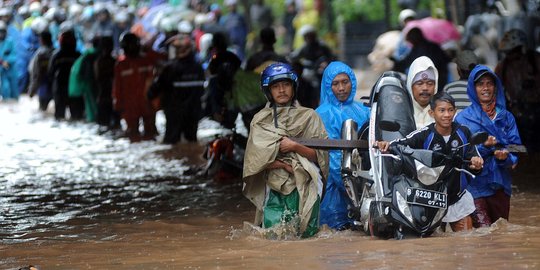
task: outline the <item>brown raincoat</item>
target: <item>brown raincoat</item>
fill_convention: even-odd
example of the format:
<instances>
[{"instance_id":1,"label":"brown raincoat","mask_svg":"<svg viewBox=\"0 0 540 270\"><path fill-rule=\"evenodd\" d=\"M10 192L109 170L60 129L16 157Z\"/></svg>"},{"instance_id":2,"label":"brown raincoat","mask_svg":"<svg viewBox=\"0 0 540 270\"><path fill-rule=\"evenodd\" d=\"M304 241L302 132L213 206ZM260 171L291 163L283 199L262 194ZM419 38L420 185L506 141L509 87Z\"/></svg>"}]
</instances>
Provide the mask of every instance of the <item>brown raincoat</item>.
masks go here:
<instances>
[{"instance_id":1,"label":"brown raincoat","mask_svg":"<svg viewBox=\"0 0 540 270\"><path fill-rule=\"evenodd\" d=\"M278 128L274 127L273 109L267 106L255 115L251 123L251 128L245 153L243 172L243 179L244 183L243 194L255 204L256 210L255 224L260 225L262 221L267 186L272 189L284 195L288 195L297 188L300 199L299 203L300 231L304 232L307 226L312 211L313 205L317 200L318 190L322 190L318 180L321 175L324 182L328 174L328 151L317 150L317 161L315 165L306 158L296 153L279 153L279 147L281 137L314 138L327 138L327 134L321 120L314 110L307 108L290 106L277 108L278 116ZM292 166L294 174L290 174L284 169L265 170L266 167L276 159L286 162Z\"/></svg>"}]
</instances>

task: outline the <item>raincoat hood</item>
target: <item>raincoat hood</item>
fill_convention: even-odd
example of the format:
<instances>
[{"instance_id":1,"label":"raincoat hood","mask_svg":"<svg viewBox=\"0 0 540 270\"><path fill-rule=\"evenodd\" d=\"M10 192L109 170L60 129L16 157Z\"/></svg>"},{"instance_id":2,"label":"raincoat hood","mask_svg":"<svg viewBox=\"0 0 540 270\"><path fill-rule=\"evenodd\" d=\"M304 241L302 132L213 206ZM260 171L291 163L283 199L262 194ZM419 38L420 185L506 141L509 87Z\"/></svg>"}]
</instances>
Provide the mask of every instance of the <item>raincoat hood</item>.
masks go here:
<instances>
[{"instance_id":1,"label":"raincoat hood","mask_svg":"<svg viewBox=\"0 0 540 270\"><path fill-rule=\"evenodd\" d=\"M471 105L477 110L482 111L482 108L479 101L476 91L474 80L478 74L482 73L487 71L490 74L495 78L495 84L496 106L499 109L506 109L504 90L502 83L496 74L492 70L487 67L483 65L477 65L471 72L469 78L468 77L467 93L472 103Z\"/></svg>"},{"instance_id":2,"label":"raincoat hood","mask_svg":"<svg viewBox=\"0 0 540 270\"><path fill-rule=\"evenodd\" d=\"M496 110L499 118L505 118L507 114L509 114L513 120L513 117L506 109L504 90L501 82L497 75L493 71L487 67L482 65L478 65L472 70L468 79L467 92L469 98L472 102L470 106L456 116L456 121L466 124L472 131L483 130L487 131L490 135L494 135L499 143L505 145L509 144L510 138L509 140L510 135L493 124L491 120L483 110L477 95L474 80L477 75L486 71L494 77L495 79Z\"/></svg>"},{"instance_id":3,"label":"raincoat hood","mask_svg":"<svg viewBox=\"0 0 540 270\"><path fill-rule=\"evenodd\" d=\"M326 68L323 74L320 96L321 98L320 104L316 111L320 116L330 139L341 139L341 130L344 122L349 119L354 120L357 124L357 131L360 132L360 128L369 121L370 109L363 104L354 100L356 93L357 81L354 72L349 66L341 62L332 62ZM340 150L329 150L330 162L330 170L326 187L326 193L321 205L321 224L326 224L332 228L337 229L352 224L352 220L348 215L348 198L346 198L346 192L341 175L341 165L342 155ZM351 92L348 98L344 102L340 102L334 94L332 90L332 81L337 75L342 73L348 75L351 82Z\"/></svg>"},{"instance_id":4,"label":"raincoat hood","mask_svg":"<svg viewBox=\"0 0 540 270\"><path fill-rule=\"evenodd\" d=\"M355 74L353 70L347 65L342 62L334 61L329 64L324 71L322 79L320 95L320 104L329 103L334 105L338 105L341 103L345 104L349 104L353 102L356 94L357 82ZM352 87L351 92L349 96L345 102L340 102L336 97L332 91L332 81L337 75L342 73L347 74L351 82Z\"/></svg>"},{"instance_id":5,"label":"raincoat hood","mask_svg":"<svg viewBox=\"0 0 540 270\"><path fill-rule=\"evenodd\" d=\"M439 79L438 71L435 66L432 60L425 56L421 56L413 61L410 67L407 75L407 79L406 86L414 105L415 103L419 108L420 106L416 101L412 92L412 86L414 77L419 73L428 69L432 69L434 73L435 77L435 92L438 88L438 77Z\"/></svg>"},{"instance_id":6,"label":"raincoat hood","mask_svg":"<svg viewBox=\"0 0 540 270\"><path fill-rule=\"evenodd\" d=\"M506 110L504 91L501 81L492 70L485 66L481 65L477 65L472 71L468 79L467 92L472 104L456 115L455 121L468 127L473 133L483 131L487 132L490 135L495 136L498 143L503 146L511 144L521 144L521 140L514 116L510 112ZM493 148L480 144L477 147L484 160L484 168L481 174L477 176L474 180L470 182L467 188L475 198L485 197L493 195L497 189L502 187L507 195L511 195L512 191L511 178L508 168L518 163L518 156L510 153L504 161L495 159L493 153ZM483 72L487 72L495 78L496 112L495 118L491 119L486 112L484 112L478 98L474 83L474 79Z\"/></svg>"}]
</instances>

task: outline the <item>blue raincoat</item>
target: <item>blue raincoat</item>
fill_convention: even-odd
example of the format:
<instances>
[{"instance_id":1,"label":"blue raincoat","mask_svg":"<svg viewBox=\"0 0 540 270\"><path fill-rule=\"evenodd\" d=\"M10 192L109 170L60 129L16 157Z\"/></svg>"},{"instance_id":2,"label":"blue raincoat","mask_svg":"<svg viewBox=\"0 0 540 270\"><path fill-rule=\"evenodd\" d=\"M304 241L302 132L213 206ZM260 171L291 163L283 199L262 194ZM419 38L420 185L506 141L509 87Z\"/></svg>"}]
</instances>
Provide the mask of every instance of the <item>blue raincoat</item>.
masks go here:
<instances>
[{"instance_id":1,"label":"blue raincoat","mask_svg":"<svg viewBox=\"0 0 540 270\"><path fill-rule=\"evenodd\" d=\"M17 47L17 55L16 70L18 78L18 83L19 91L23 92L25 89L29 80L28 65L32 57L39 47L39 37L34 33L30 27L22 29L18 42Z\"/></svg>"},{"instance_id":2,"label":"blue raincoat","mask_svg":"<svg viewBox=\"0 0 540 270\"><path fill-rule=\"evenodd\" d=\"M506 110L504 91L501 81L488 67L481 65L477 65L472 71L468 79L467 92L472 104L457 115L455 121L468 127L473 133L483 131L487 132L491 135L496 137L497 142L505 146L512 144L521 144L521 140L518 131L514 116L510 112ZM486 147L482 144L476 147L484 160L484 167L481 174L476 176L468 185L467 190L471 192L474 198L486 197L495 194L496 190L503 188L507 195L511 196L511 178L509 169L512 165L517 164L518 157L510 153L507 159L503 161L495 159L493 153L495 149L492 147ZM478 99L474 83L474 79L477 73L488 70L496 79L496 110L497 114L493 120L483 111Z\"/></svg>"},{"instance_id":3,"label":"blue raincoat","mask_svg":"<svg viewBox=\"0 0 540 270\"><path fill-rule=\"evenodd\" d=\"M350 118L357 122L359 128L369 120L370 110L359 102L353 101L356 93L357 81L355 75L352 69L344 63L335 61L329 64L325 70L323 76L321 83L320 104L316 111L320 115L330 139L341 139L341 129L343 122ZM321 224L326 224L332 228L339 229L343 228L352 223L352 221L348 216L348 212L347 208L349 201L341 176L341 164L342 154L340 150L329 151L330 166L325 195L321 205ZM352 89L348 99L344 102L340 102L332 92L331 85L334 78L340 73L346 73L349 77L352 85Z\"/></svg>"},{"instance_id":4,"label":"blue raincoat","mask_svg":"<svg viewBox=\"0 0 540 270\"><path fill-rule=\"evenodd\" d=\"M18 99L19 95L19 90L17 86L17 79L15 65L17 58L17 54L15 44L10 37L6 37L5 39L0 41L0 60L7 63L7 67L0 64L0 78L1 94L4 99Z\"/></svg>"}]
</instances>

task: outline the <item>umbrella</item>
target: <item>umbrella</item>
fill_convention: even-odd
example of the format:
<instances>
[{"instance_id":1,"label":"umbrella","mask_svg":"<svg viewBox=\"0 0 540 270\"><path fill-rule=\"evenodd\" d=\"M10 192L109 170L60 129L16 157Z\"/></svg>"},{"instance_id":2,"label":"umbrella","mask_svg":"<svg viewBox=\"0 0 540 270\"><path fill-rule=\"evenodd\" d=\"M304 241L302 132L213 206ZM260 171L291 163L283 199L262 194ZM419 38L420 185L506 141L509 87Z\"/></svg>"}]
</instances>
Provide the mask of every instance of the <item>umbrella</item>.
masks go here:
<instances>
[{"instance_id":1,"label":"umbrella","mask_svg":"<svg viewBox=\"0 0 540 270\"><path fill-rule=\"evenodd\" d=\"M421 29L426 39L438 44L441 45L450 41L460 42L461 36L459 32L452 22L444 19L439 19L431 17L427 17L419 20L414 20L407 23L405 28L403 30L404 35L411 29L416 27Z\"/></svg>"},{"instance_id":2,"label":"umbrella","mask_svg":"<svg viewBox=\"0 0 540 270\"><path fill-rule=\"evenodd\" d=\"M157 32L156 25L157 27L155 20L161 18L167 11L168 10L173 8L170 5L166 4L162 4L153 7L149 9L139 22L143 27L145 31L150 32L152 33Z\"/></svg>"},{"instance_id":3,"label":"umbrella","mask_svg":"<svg viewBox=\"0 0 540 270\"><path fill-rule=\"evenodd\" d=\"M150 38L159 32L158 26L161 20L166 17L170 17L174 19L178 22L183 19L192 21L196 13L192 10L188 9L183 6L173 6L169 4L165 3L153 7L149 9L141 19L132 26L131 31L137 34L138 36L146 38Z\"/></svg>"}]
</instances>

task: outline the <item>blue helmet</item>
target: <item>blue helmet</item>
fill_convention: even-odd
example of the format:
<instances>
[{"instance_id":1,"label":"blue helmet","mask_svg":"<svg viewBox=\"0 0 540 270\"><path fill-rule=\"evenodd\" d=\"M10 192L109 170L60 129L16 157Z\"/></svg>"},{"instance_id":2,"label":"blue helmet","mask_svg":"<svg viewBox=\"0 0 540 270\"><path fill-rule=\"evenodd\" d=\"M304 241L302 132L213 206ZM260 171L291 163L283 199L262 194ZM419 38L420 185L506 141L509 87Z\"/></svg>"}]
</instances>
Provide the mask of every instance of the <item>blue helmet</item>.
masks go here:
<instances>
[{"instance_id":1,"label":"blue helmet","mask_svg":"<svg viewBox=\"0 0 540 270\"><path fill-rule=\"evenodd\" d=\"M270 92L269 87L272 84L279 81L288 80L292 81L293 85L293 99L296 95L297 88L298 82L298 78L290 65L285 63L278 62L269 65L265 68L261 74L261 88L267 99L271 102L274 102Z\"/></svg>"}]
</instances>

